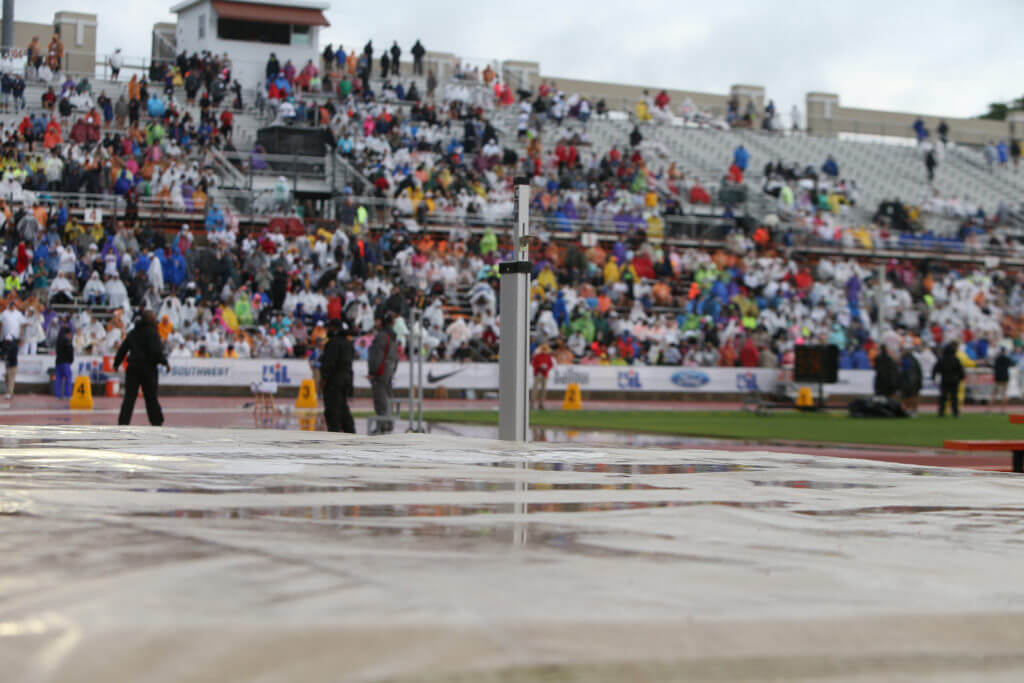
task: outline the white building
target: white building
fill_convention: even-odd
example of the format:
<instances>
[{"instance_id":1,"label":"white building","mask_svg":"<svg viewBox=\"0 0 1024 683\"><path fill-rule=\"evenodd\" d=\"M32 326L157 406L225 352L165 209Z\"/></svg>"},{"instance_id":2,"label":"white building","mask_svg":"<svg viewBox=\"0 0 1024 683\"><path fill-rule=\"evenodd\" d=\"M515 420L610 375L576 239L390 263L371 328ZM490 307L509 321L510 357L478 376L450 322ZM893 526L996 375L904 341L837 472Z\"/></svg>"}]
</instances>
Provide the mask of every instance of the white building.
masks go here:
<instances>
[{"instance_id":1,"label":"white building","mask_svg":"<svg viewBox=\"0 0 1024 683\"><path fill-rule=\"evenodd\" d=\"M229 0L185 0L170 8L177 15L176 48L179 53L183 50L190 55L205 50L218 55L228 53L232 63L232 78L247 88L254 88L265 76L265 67L270 54L276 55L282 67L290 60L299 72L310 59L319 68L319 34L321 27L330 26L323 13L330 5L306 0L251 0L244 2Z\"/></svg>"}]
</instances>

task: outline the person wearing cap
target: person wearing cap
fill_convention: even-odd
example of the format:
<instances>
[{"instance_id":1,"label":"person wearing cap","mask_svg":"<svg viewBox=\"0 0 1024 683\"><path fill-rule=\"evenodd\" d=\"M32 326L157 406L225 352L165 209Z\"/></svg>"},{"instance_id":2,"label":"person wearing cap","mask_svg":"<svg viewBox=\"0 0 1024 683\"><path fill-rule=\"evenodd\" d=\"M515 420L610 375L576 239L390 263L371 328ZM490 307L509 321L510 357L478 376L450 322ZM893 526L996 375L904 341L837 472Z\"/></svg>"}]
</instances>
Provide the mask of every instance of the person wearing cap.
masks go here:
<instances>
[{"instance_id":1,"label":"person wearing cap","mask_svg":"<svg viewBox=\"0 0 1024 683\"><path fill-rule=\"evenodd\" d=\"M544 401L546 390L548 376L554 365L554 360L551 354L551 350L548 344L544 343L539 346L537 351L531 361L534 379L533 384L533 394L531 404L535 409L544 410Z\"/></svg>"},{"instance_id":2,"label":"person wearing cap","mask_svg":"<svg viewBox=\"0 0 1024 683\"><path fill-rule=\"evenodd\" d=\"M168 370L170 369L157 328L155 313L150 310L142 311L141 316L118 349L114 359L114 367L118 369L127 358L128 365L125 377L125 390L118 420L119 425L129 425L140 386L144 397L148 419L153 426L161 426L164 420L158 397L158 379L157 366L162 365Z\"/></svg>"},{"instance_id":3,"label":"person wearing cap","mask_svg":"<svg viewBox=\"0 0 1024 683\"><path fill-rule=\"evenodd\" d=\"M379 417L390 417L393 379L398 361L397 342L392 332L392 314L386 313L375 321L376 333L368 353L368 372L372 391L375 414ZM376 433L387 433L393 431L393 422L389 419L378 423Z\"/></svg>"},{"instance_id":4,"label":"person wearing cap","mask_svg":"<svg viewBox=\"0 0 1024 683\"><path fill-rule=\"evenodd\" d=\"M325 424L329 432L355 433L355 425L347 400L354 392L353 372L352 365L355 353L353 345L349 338L347 325L337 318L328 322L328 339L321 356L319 373L323 396Z\"/></svg>"}]
</instances>

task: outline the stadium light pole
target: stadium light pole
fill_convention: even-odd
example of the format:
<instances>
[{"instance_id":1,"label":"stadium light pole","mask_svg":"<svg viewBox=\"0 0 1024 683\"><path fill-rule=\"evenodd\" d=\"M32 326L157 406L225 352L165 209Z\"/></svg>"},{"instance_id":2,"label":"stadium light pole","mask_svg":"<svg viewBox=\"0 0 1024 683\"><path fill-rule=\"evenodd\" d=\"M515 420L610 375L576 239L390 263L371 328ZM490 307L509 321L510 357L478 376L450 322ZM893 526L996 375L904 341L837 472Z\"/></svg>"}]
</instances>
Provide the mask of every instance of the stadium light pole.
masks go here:
<instances>
[{"instance_id":1,"label":"stadium light pole","mask_svg":"<svg viewBox=\"0 0 1024 683\"><path fill-rule=\"evenodd\" d=\"M500 317L499 388L499 440L523 442L528 441L529 415L529 283L530 273L529 250L530 232L529 213L530 189L527 177L516 177L514 183L513 261L499 263L500 285Z\"/></svg>"},{"instance_id":2,"label":"stadium light pole","mask_svg":"<svg viewBox=\"0 0 1024 683\"><path fill-rule=\"evenodd\" d=\"M14 47L13 42L14 16L14 0L3 0L2 9L3 13L2 22L2 28L0 28L0 49L9 50Z\"/></svg>"}]
</instances>

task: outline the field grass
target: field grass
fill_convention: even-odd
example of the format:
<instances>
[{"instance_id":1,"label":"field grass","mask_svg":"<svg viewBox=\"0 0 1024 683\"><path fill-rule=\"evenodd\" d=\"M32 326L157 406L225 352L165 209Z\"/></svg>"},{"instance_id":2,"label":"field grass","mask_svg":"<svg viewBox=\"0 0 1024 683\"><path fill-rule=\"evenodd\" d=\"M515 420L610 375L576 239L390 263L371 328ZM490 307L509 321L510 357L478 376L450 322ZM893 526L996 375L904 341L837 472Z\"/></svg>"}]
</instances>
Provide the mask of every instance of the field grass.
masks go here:
<instances>
[{"instance_id":1,"label":"field grass","mask_svg":"<svg viewBox=\"0 0 1024 683\"><path fill-rule=\"evenodd\" d=\"M1003 439L1024 438L1024 426L1010 425L1006 414L969 414L956 419L929 414L907 419L854 419L842 414L823 414L782 412L763 417L740 411L566 411L532 411L531 426L639 432L761 441L780 440L941 448L945 439ZM454 422L497 425L497 411L426 411L423 418L432 422Z\"/></svg>"}]
</instances>

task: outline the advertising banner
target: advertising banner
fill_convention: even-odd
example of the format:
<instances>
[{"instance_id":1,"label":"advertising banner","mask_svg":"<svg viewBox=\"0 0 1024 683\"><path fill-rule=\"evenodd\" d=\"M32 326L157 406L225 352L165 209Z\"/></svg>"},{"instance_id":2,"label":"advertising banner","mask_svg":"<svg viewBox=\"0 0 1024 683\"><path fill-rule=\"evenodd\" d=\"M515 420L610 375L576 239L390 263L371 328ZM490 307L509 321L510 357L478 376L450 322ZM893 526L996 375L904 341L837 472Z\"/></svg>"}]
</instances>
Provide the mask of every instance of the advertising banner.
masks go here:
<instances>
[{"instance_id":1,"label":"advertising banner","mask_svg":"<svg viewBox=\"0 0 1024 683\"><path fill-rule=\"evenodd\" d=\"M582 391L678 394L695 393L744 394L754 392L772 393L788 376L785 372L775 369L586 365L565 365L552 368L548 384L550 390L563 391L571 384L577 384ZM300 386L303 380L313 377L308 361L292 359L187 359L171 359L171 371L160 370L161 385L179 387L249 387L260 382L272 382L283 388ZM498 363L431 362L423 365L423 378L425 389L497 391L499 386ZM825 395L867 396L873 394L874 372L869 370L840 370L838 383L824 386ZM49 374L54 366L54 356L39 355L19 357L18 383L41 384L49 383ZM105 378L103 357L87 356L76 359L72 369L73 376L89 375L95 386ZM980 394L980 389L991 391L991 372L985 368L969 372L968 389ZM353 369L356 388L370 387L365 361L356 361ZM409 387L409 364L400 361L395 377L394 388L403 389ZM938 388L926 377L922 395L935 397ZM1019 395L1017 373L1011 373L1010 396Z\"/></svg>"}]
</instances>

